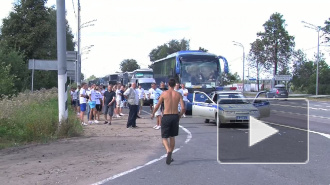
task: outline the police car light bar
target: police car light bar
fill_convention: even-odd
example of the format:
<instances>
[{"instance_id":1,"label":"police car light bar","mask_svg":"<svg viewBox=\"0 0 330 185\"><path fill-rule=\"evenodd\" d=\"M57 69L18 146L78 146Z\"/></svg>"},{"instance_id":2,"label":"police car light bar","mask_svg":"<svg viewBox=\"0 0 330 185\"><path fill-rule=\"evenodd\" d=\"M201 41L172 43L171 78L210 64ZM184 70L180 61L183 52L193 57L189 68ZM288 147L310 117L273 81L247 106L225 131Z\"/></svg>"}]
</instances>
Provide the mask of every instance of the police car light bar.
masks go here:
<instances>
[{"instance_id":1,"label":"police car light bar","mask_svg":"<svg viewBox=\"0 0 330 185\"><path fill-rule=\"evenodd\" d=\"M237 90L237 87L224 87L223 90L228 90L226 91L230 90L234 91Z\"/></svg>"}]
</instances>

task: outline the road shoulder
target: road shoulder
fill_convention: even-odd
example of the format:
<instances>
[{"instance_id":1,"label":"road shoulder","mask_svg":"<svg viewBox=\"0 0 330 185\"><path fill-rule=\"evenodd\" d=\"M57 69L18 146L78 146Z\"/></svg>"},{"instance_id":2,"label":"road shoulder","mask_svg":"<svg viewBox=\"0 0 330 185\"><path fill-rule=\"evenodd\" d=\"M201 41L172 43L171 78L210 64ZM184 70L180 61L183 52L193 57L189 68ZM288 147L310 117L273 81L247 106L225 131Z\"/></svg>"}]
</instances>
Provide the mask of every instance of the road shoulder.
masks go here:
<instances>
[{"instance_id":1,"label":"road shoulder","mask_svg":"<svg viewBox=\"0 0 330 185\"><path fill-rule=\"evenodd\" d=\"M103 121L98 124L86 126L84 136L79 138L64 139L45 144L28 145L20 147L0 150L0 182L6 184L90 184L143 164L147 162L149 156L153 155L162 148L161 143L160 131L152 128L154 124L155 120L151 120L147 114L144 119L137 119L137 129L126 129L127 115L113 120L111 125L104 125Z\"/></svg>"}]
</instances>

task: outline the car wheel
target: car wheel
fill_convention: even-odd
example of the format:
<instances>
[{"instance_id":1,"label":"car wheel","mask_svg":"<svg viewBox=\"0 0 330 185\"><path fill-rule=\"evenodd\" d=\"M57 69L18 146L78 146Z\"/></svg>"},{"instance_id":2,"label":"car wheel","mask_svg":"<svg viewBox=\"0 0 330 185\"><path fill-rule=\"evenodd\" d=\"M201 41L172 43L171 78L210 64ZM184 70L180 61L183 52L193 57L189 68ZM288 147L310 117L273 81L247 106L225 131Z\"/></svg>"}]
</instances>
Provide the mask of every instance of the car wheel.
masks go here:
<instances>
[{"instance_id":1,"label":"car wheel","mask_svg":"<svg viewBox=\"0 0 330 185\"><path fill-rule=\"evenodd\" d=\"M209 119L205 119L204 123L209 123L211 121Z\"/></svg>"},{"instance_id":2,"label":"car wheel","mask_svg":"<svg viewBox=\"0 0 330 185\"><path fill-rule=\"evenodd\" d=\"M215 116L215 120L216 122L215 123L219 125L217 125L219 129L220 128L224 125L223 124L222 125L220 119L218 119L217 114L216 112Z\"/></svg>"}]
</instances>

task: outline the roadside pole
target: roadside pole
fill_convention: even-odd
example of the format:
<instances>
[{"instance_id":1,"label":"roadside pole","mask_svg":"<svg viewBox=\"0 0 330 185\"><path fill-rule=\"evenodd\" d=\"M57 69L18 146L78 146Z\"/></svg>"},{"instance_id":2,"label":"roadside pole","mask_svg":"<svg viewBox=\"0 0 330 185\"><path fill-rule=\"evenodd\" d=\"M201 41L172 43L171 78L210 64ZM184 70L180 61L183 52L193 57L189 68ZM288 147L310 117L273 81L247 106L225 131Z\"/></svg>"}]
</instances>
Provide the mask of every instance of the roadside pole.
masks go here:
<instances>
[{"instance_id":1,"label":"roadside pole","mask_svg":"<svg viewBox=\"0 0 330 185\"><path fill-rule=\"evenodd\" d=\"M77 43L78 47L77 45L78 50L77 63L77 85L81 85L81 47L80 49L81 45L81 35L80 28L81 30L81 25L80 10L81 12L80 0L78 0L78 35L77 33L78 37Z\"/></svg>"},{"instance_id":2,"label":"roadside pole","mask_svg":"<svg viewBox=\"0 0 330 185\"><path fill-rule=\"evenodd\" d=\"M57 13L57 46L58 68L58 95L59 117L59 122L61 123L65 121L67 121L68 116L67 103L67 72L66 51L66 30L65 9L65 0L58 0L56 1Z\"/></svg>"},{"instance_id":3,"label":"roadside pole","mask_svg":"<svg viewBox=\"0 0 330 185\"><path fill-rule=\"evenodd\" d=\"M35 65L35 61L33 58L33 64L32 75L31 79L32 77L31 82L31 91L33 94L34 88L33 90L34 84L34 73Z\"/></svg>"}]
</instances>

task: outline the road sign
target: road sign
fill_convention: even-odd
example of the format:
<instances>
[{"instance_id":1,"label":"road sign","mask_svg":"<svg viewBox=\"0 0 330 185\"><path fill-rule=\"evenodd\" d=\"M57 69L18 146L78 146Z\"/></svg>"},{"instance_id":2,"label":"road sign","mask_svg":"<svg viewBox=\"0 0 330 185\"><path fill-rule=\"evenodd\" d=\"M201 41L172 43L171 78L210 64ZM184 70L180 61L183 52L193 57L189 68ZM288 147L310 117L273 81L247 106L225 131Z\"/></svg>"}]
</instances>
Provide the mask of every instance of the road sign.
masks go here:
<instances>
[{"instance_id":1,"label":"road sign","mask_svg":"<svg viewBox=\"0 0 330 185\"><path fill-rule=\"evenodd\" d=\"M66 51L66 60L69 61L76 61L77 59L77 51Z\"/></svg>"},{"instance_id":2,"label":"road sign","mask_svg":"<svg viewBox=\"0 0 330 185\"><path fill-rule=\"evenodd\" d=\"M250 147L271 136L277 133L278 131L278 130L254 118L255 117L250 116L250 120L249 137L249 147Z\"/></svg>"},{"instance_id":3,"label":"road sign","mask_svg":"<svg viewBox=\"0 0 330 185\"><path fill-rule=\"evenodd\" d=\"M67 77L72 77L70 78L75 79L75 74L76 74L74 70L68 70L67 73Z\"/></svg>"},{"instance_id":4,"label":"road sign","mask_svg":"<svg viewBox=\"0 0 330 185\"><path fill-rule=\"evenodd\" d=\"M42 60L30 59L29 61L28 68L34 70L58 70L58 64L57 60ZM69 61L67 61L67 70L75 70L75 62Z\"/></svg>"},{"instance_id":5,"label":"road sign","mask_svg":"<svg viewBox=\"0 0 330 185\"><path fill-rule=\"evenodd\" d=\"M274 79L277 81L290 81L291 79L291 75L275 75Z\"/></svg>"}]
</instances>

